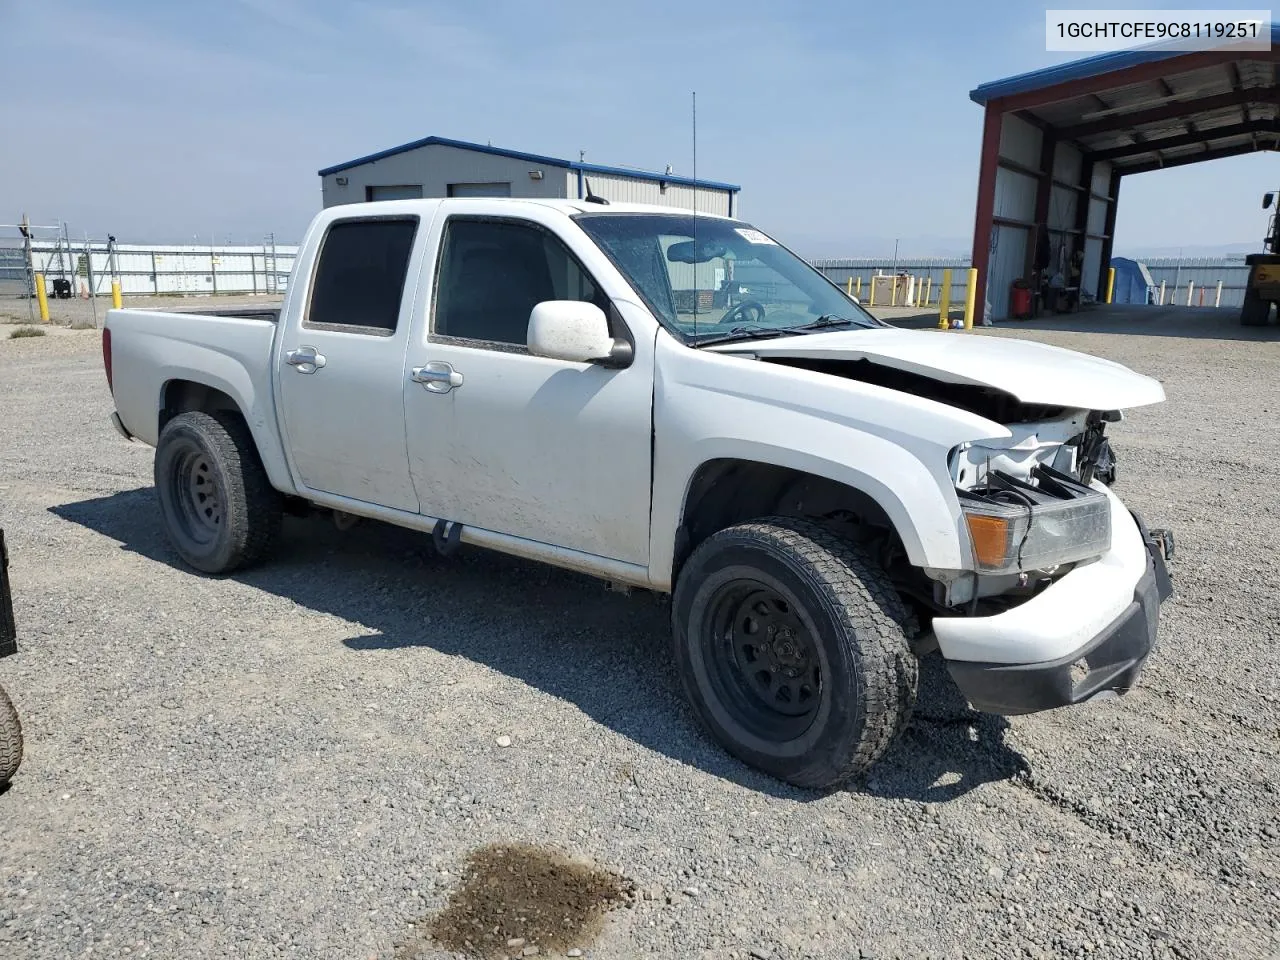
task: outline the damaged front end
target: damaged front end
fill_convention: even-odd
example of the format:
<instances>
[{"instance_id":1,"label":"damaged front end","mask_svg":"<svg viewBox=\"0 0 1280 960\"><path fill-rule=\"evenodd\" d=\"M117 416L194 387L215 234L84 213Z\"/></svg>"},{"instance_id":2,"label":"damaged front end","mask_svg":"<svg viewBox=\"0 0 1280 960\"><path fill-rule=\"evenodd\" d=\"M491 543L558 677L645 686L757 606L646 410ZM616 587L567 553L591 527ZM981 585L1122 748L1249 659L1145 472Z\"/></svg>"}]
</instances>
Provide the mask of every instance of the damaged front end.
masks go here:
<instances>
[{"instance_id":1,"label":"damaged front end","mask_svg":"<svg viewBox=\"0 0 1280 960\"><path fill-rule=\"evenodd\" d=\"M930 571L937 607L950 610L967 605L966 614L997 611L1025 600L1076 566L1105 554L1111 543L1110 509L1106 494L1092 485L1097 481L1108 485L1115 477L1115 455L1105 434L1105 424L1122 419L1118 411L1059 411L1057 416L1043 421L1008 424L1011 437L963 444L952 452L950 469L972 548L973 568L966 571Z\"/></svg>"}]
</instances>

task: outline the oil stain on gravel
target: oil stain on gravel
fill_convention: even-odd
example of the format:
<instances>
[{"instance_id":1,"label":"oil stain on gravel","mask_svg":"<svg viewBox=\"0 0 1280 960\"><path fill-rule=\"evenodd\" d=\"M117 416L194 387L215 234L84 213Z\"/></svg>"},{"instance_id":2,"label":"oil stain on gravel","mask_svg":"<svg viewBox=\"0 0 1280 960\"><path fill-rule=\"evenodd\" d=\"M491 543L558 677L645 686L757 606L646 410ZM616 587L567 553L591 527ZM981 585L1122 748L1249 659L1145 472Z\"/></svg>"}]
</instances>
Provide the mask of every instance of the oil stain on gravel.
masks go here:
<instances>
[{"instance_id":1,"label":"oil stain on gravel","mask_svg":"<svg viewBox=\"0 0 1280 960\"><path fill-rule=\"evenodd\" d=\"M524 844L495 844L480 848L467 857L460 887L452 894L444 909L429 923L428 934L439 947L480 958L559 954L588 946L601 931L606 912L627 902L632 894L631 883L618 874L572 860L555 851ZM413 956L415 951L401 949L399 956Z\"/></svg>"}]
</instances>

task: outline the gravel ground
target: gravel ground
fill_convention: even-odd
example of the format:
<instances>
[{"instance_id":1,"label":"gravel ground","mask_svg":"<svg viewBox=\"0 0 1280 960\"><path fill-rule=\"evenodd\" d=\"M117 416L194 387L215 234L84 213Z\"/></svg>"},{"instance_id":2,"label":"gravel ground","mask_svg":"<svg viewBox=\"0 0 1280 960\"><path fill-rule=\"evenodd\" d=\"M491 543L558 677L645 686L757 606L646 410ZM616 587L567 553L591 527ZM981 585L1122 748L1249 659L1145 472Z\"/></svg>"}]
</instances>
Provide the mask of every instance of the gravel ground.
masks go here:
<instances>
[{"instance_id":1,"label":"gravel ground","mask_svg":"<svg viewBox=\"0 0 1280 960\"><path fill-rule=\"evenodd\" d=\"M1177 530L1176 595L1164 606L1160 642L1138 689L1121 700L1010 721L969 713L933 660L926 660L919 718L867 781L827 795L789 789L730 760L693 727L668 660L666 609L651 599L613 595L588 579L474 550L440 560L423 537L372 524L341 534L320 520L291 520L282 554L268 566L228 579L201 578L180 567L161 532L151 486L151 450L119 439L106 422L111 406L93 333L0 342L0 521L9 537L21 653L0 663L0 677L23 712L29 753L0 807L0 955L9 960L82 956L440 958L428 935L476 854L489 845L526 845L622 876L633 891L567 951L600 958L1025 957L1280 957L1280 597L1274 587L1280 514L1280 349L1275 330L1252 334L1225 318L1184 311L1147 323L1083 316L983 333L1021 335L1110 357L1165 380L1169 403L1136 411L1112 430L1121 459L1118 491L1153 522ZM538 946L513 936L505 950L521 957ZM556 894L587 913L577 890Z\"/></svg>"}]
</instances>

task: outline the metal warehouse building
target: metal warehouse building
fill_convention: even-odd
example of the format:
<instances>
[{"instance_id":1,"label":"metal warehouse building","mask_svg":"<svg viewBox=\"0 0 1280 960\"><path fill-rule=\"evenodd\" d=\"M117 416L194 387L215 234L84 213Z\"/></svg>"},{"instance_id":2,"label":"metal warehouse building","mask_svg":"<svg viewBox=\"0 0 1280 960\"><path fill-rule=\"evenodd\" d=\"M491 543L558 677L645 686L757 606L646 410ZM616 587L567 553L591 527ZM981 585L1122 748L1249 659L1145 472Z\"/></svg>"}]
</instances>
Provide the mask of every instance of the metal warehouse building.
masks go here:
<instances>
[{"instance_id":1,"label":"metal warehouse building","mask_svg":"<svg viewBox=\"0 0 1280 960\"><path fill-rule=\"evenodd\" d=\"M1105 54L985 84L969 94L985 111L972 262L979 275L977 301L989 300L996 320L1008 316L1011 283L1043 273L1061 272L1072 287L1099 300L1104 299L1122 178L1132 175L1280 147L1280 24L1272 28L1270 51L1243 50L1229 46L1206 51L1141 49Z\"/></svg>"},{"instance_id":2,"label":"metal warehouse building","mask_svg":"<svg viewBox=\"0 0 1280 960\"><path fill-rule=\"evenodd\" d=\"M700 212L732 216L737 215L737 185L659 173L561 159L432 136L320 170L324 206L392 199L443 197L585 198L589 192L610 201L644 203L692 209L696 205Z\"/></svg>"}]
</instances>

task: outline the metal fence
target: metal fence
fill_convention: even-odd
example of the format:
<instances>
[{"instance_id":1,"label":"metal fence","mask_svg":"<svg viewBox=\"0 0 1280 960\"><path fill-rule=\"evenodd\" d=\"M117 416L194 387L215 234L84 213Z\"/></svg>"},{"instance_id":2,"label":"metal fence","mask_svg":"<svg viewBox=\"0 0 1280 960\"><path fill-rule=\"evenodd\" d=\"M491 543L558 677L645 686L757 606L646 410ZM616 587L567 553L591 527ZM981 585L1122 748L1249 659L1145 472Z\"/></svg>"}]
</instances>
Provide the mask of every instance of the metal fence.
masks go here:
<instances>
[{"instance_id":1,"label":"metal fence","mask_svg":"<svg viewBox=\"0 0 1280 960\"><path fill-rule=\"evenodd\" d=\"M70 241L59 239L33 239L30 244L30 265L21 240L0 239L0 295L23 297L34 295L29 276L43 274L49 293L54 280L66 281L73 296L110 296L112 278L119 280L123 296L167 295L276 294L285 290L297 251L296 245L280 245L269 240L261 245L184 245L112 244L108 241Z\"/></svg>"},{"instance_id":2,"label":"metal fence","mask_svg":"<svg viewBox=\"0 0 1280 960\"><path fill-rule=\"evenodd\" d=\"M117 274L124 296L163 295L271 294L285 291L298 246L275 244L269 237L262 245L183 245L117 244L114 248ZM25 297L34 293L28 278L32 272L44 275L47 285L56 279L69 281L73 296L110 296L111 252L107 241L70 241L62 229L60 237L32 239L30 272L21 239L0 237L0 296ZM1146 265L1154 283L1148 293L1150 302L1239 308L1249 273L1242 256L1212 258L1132 258ZM856 258L812 260L813 265L839 286L860 293L864 303L868 301L873 276L903 274L915 277L910 302L897 305L921 306L938 304L945 269L951 269L951 303L964 303L969 257L917 258Z\"/></svg>"},{"instance_id":3,"label":"metal fence","mask_svg":"<svg viewBox=\"0 0 1280 960\"><path fill-rule=\"evenodd\" d=\"M939 303L945 270L951 269L950 303L963 307L966 290L969 257L953 257L949 258L918 258L893 260L872 258L820 259L809 262L840 287L858 294L863 303L868 303L873 277L903 274L916 278L911 293L911 302L902 304L876 303L875 306L925 306Z\"/></svg>"},{"instance_id":4,"label":"metal fence","mask_svg":"<svg viewBox=\"0 0 1280 960\"><path fill-rule=\"evenodd\" d=\"M1151 302L1159 303L1163 289L1163 303L1196 306L1216 306L1238 308L1242 306L1249 270L1242 257L1223 258L1168 258L1136 259L1146 265L1153 281L1152 288L1148 291Z\"/></svg>"}]
</instances>

